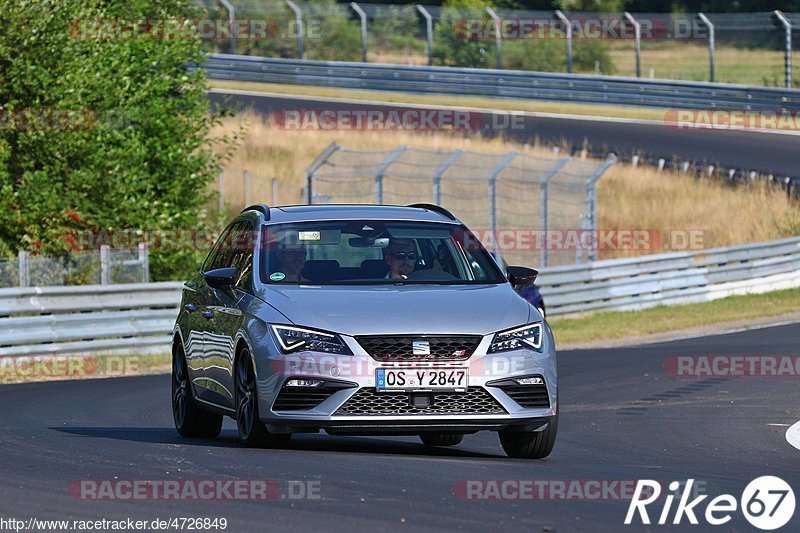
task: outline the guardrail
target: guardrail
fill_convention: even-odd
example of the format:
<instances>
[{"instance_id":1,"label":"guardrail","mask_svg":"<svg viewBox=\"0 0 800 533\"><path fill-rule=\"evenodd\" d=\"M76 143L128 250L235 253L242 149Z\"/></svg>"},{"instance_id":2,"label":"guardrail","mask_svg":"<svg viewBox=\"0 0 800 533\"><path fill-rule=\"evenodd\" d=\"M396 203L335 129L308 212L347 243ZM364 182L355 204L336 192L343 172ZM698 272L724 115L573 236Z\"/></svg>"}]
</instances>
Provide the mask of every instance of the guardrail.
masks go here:
<instances>
[{"instance_id":1,"label":"guardrail","mask_svg":"<svg viewBox=\"0 0 800 533\"><path fill-rule=\"evenodd\" d=\"M732 295L763 292L800 286L800 237L783 240L722 248L601 261L582 265L555 267L541 270L539 286L545 300L548 316L603 310L633 310L662 305L674 305L707 301Z\"/></svg>"},{"instance_id":2,"label":"guardrail","mask_svg":"<svg viewBox=\"0 0 800 533\"><path fill-rule=\"evenodd\" d=\"M212 54L202 66L209 78L217 79L360 89L510 98L669 108L749 110L800 110L800 90L699 82L674 81L570 74L428 66L415 66L287 59L221 54Z\"/></svg>"},{"instance_id":3,"label":"guardrail","mask_svg":"<svg viewBox=\"0 0 800 533\"><path fill-rule=\"evenodd\" d=\"M40 355L163 348L166 353L170 350L172 328L178 312L182 282L46 287L0 289L0 356Z\"/></svg>"},{"instance_id":4,"label":"guardrail","mask_svg":"<svg viewBox=\"0 0 800 533\"><path fill-rule=\"evenodd\" d=\"M582 313L599 310L633 310L662 305L673 305L706 301L731 295L762 292L800 286L800 237L776 241L714 249L602 261L581 265L542 269L539 285L547 307L548 316ZM151 349L169 351L172 331L183 283L178 282L103 286L45 287L0 289L0 356L18 356Z\"/></svg>"}]
</instances>

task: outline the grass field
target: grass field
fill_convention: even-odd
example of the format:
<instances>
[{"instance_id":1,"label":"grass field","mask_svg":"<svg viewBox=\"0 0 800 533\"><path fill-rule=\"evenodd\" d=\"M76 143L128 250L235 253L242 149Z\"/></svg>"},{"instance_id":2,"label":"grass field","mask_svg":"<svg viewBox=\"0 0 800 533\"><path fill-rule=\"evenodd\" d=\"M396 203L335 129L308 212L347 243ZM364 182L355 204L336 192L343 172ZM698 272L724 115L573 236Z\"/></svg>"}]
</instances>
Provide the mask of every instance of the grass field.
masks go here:
<instances>
[{"instance_id":1,"label":"grass field","mask_svg":"<svg viewBox=\"0 0 800 533\"><path fill-rule=\"evenodd\" d=\"M646 229L664 233L676 230L701 231L705 248L784 238L800 233L800 210L782 191L757 182L749 186L730 187L715 180L697 179L683 174L618 164L600 180L598 188L598 227L602 229ZM312 131L282 130L252 113L226 119L218 131L231 133L243 127L240 146L224 169L224 193L226 200L233 209L240 209L244 203L243 175L246 169L251 173L251 201L288 205L301 202L302 175L305 169L332 140L349 149L386 150L403 144L430 149L465 149L481 152L507 152L512 150L547 157L555 157L551 149L514 143L501 139L466 138L445 133L394 131ZM613 258L638 252L603 251L600 258ZM278 181L277 203L272 198L272 178Z\"/></svg>"},{"instance_id":2,"label":"grass field","mask_svg":"<svg viewBox=\"0 0 800 533\"><path fill-rule=\"evenodd\" d=\"M798 312L800 308L800 289L789 289L754 295L733 296L709 302L676 306L662 306L640 311L616 312L597 312L578 318L564 318L554 317L548 320L554 332L557 344L577 344L650 335L723 323L772 317Z\"/></svg>"}]
</instances>

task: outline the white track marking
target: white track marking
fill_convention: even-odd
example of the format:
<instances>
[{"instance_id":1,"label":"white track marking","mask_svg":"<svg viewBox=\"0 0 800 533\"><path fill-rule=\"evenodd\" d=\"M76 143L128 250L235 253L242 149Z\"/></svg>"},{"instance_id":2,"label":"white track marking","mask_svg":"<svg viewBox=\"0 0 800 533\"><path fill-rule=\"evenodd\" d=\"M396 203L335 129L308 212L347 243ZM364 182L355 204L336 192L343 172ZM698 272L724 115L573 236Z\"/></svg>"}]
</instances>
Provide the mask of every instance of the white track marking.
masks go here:
<instances>
[{"instance_id":1,"label":"white track marking","mask_svg":"<svg viewBox=\"0 0 800 533\"><path fill-rule=\"evenodd\" d=\"M794 447L800 450L800 421L789 427L786 433L786 441Z\"/></svg>"}]
</instances>

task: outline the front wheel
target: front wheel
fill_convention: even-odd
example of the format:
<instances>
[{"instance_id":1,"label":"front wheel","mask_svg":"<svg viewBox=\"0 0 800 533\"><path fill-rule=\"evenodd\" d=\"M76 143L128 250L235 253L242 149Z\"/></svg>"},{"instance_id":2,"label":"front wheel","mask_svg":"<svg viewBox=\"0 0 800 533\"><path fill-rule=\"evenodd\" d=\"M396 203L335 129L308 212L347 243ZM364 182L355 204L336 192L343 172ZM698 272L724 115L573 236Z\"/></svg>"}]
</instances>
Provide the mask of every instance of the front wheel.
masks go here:
<instances>
[{"instance_id":1,"label":"front wheel","mask_svg":"<svg viewBox=\"0 0 800 533\"><path fill-rule=\"evenodd\" d=\"M558 415L554 415L550 420L546 428L540 431L516 431L506 430L499 433L501 445L508 456L513 458L540 459L547 457L553 449L556 438L558 423Z\"/></svg>"},{"instance_id":2,"label":"front wheel","mask_svg":"<svg viewBox=\"0 0 800 533\"><path fill-rule=\"evenodd\" d=\"M291 434L279 435L270 433L260 419L255 374L251 360L249 349L243 349L237 360L236 369L236 421L240 439L247 447L269 447L288 443L291 438Z\"/></svg>"},{"instance_id":3,"label":"front wheel","mask_svg":"<svg viewBox=\"0 0 800 533\"><path fill-rule=\"evenodd\" d=\"M199 408L194 400L188 374L188 368L182 343L178 342L173 349L172 378L172 408L175 427L181 436L193 438L216 438L221 430L223 419L222 415L207 412Z\"/></svg>"},{"instance_id":4,"label":"front wheel","mask_svg":"<svg viewBox=\"0 0 800 533\"><path fill-rule=\"evenodd\" d=\"M433 433L421 433L420 438L424 445L429 446L451 446L458 445L463 439L464 434L454 433L435 432Z\"/></svg>"}]
</instances>

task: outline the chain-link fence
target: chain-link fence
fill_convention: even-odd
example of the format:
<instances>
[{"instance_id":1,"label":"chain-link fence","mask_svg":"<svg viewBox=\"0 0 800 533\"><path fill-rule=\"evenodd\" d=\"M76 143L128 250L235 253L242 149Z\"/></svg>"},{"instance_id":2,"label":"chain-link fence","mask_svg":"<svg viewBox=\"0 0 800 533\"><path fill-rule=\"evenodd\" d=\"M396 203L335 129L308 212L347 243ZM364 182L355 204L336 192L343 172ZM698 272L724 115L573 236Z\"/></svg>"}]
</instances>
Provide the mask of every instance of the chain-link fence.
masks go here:
<instances>
[{"instance_id":1,"label":"chain-link fence","mask_svg":"<svg viewBox=\"0 0 800 533\"><path fill-rule=\"evenodd\" d=\"M295 2L288 0L195 0L209 18L234 21L231 33L223 23L204 35L207 51L275 57L410 64L428 64L559 72L592 73L701 81L708 80L756 85L783 86L800 84L790 67L795 53L792 39L800 29L800 13L763 12L751 13L612 13L545 11L329 2Z\"/></svg>"},{"instance_id":2,"label":"chain-link fence","mask_svg":"<svg viewBox=\"0 0 800 533\"><path fill-rule=\"evenodd\" d=\"M148 247L143 243L135 250L116 250L102 245L99 250L77 252L58 257L34 255L21 251L15 260L0 260L0 288L13 287L46 286L136 283L149 282L149 260Z\"/></svg>"},{"instance_id":3,"label":"chain-link fence","mask_svg":"<svg viewBox=\"0 0 800 533\"><path fill-rule=\"evenodd\" d=\"M498 252L510 263L541 266L570 264L595 260L597 255L596 230L596 183L615 160L598 162L567 157L557 158L537 157L520 153L493 154L462 151L437 151L401 146L389 151L348 150L333 142L306 171L305 199L309 203L371 203L397 205L431 202L446 208L470 227L488 248Z\"/></svg>"}]
</instances>

